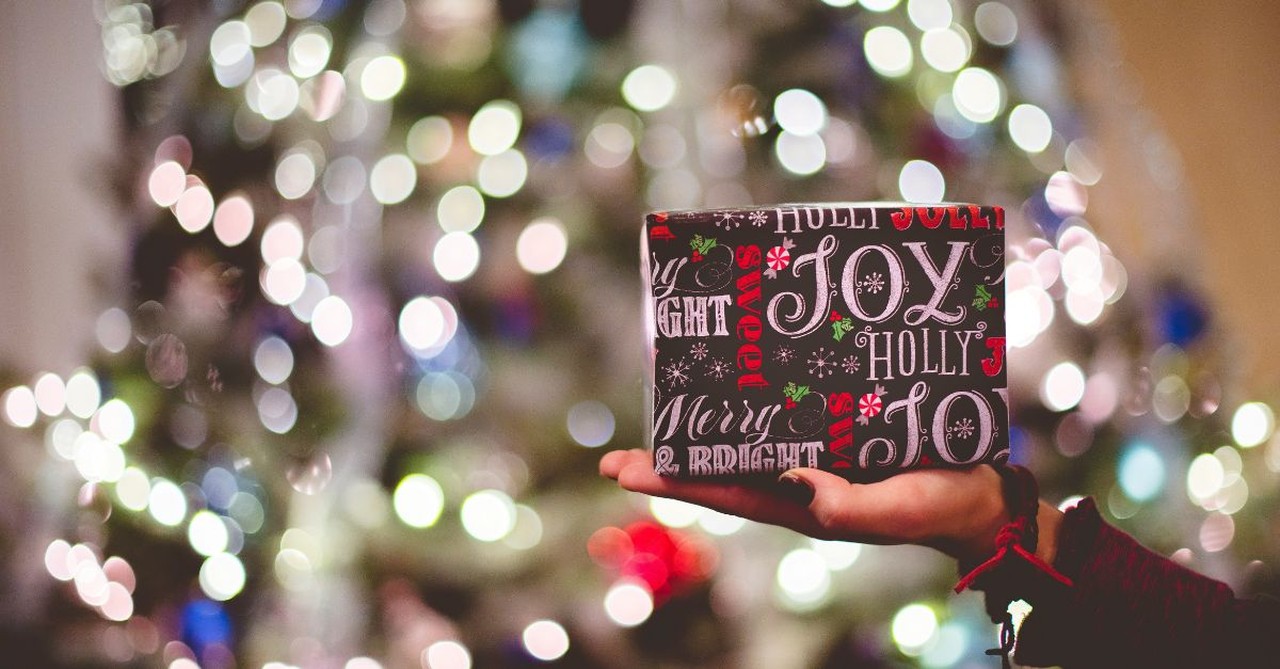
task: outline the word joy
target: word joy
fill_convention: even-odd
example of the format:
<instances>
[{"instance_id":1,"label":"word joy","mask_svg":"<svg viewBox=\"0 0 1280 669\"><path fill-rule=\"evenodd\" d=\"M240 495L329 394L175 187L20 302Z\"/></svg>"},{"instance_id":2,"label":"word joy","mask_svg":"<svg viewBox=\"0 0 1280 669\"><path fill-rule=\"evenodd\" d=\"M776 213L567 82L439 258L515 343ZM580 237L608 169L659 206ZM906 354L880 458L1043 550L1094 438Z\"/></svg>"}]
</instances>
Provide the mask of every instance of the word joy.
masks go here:
<instances>
[{"instance_id":1,"label":"word joy","mask_svg":"<svg viewBox=\"0 0 1280 669\"><path fill-rule=\"evenodd\" d=\"M894 317L903 308L905 293L905 267L903 257L895 248L884 244L871 244L858 247L846 260L840 276L840 293L849 311L855 319L869 323L880 323ZM822 326L830 310L830 302L834 292L827 289L831 284L831 269L827 260L835 254L839 244L834 235L826 235L814 251L796 257L791 270L797 278L810 266L814 285L812 309L803 293L788 291L780 292L770 300L766 311L769 323L776 331L791 337L802 337ZM925 242L905 242L900 245L908 251L905 255L921 268L933 290L927 302L907 306L902 312L903 321L910 326L917 326L931 319L945 325L956 325L964 320L967 312L964 304L948 310L942 304L956 282L956 278L969 248L969 242L953 241L948 244L948 256L940 268L930 255ZM887 302L877 310L870 310L863 305L857 282L859 263L872 254L880 256L887 265ZM783 314L784 306L790 306L789 313Z\"/></svg>"}]
</instances>

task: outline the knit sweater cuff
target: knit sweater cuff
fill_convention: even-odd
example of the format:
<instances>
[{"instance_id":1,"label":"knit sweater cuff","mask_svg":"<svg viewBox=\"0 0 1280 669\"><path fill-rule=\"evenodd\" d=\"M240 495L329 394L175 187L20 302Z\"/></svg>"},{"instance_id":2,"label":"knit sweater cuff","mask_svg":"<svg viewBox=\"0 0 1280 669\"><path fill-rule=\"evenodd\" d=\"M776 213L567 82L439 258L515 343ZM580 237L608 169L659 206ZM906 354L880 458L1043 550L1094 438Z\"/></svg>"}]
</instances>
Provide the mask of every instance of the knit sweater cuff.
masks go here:
<instances>
[{"instance_id":1,"label":"knit sweater cuff","mask_svg":"<svg viewBox=\"0 0 1280 669\"><path fill-rule=\"evenodd\" d=\"M1024 622L1019 633L1015 657L1019 664L1030 666L1212 666L1211 651L1203 642L1207 638L1214 638L1235 598L1227 585L1195 573L1143 547L1132 538L1103 522L1092 499L1086 499L1066 513L1058 538L1058 554L1054 566L1074 581L1074 587L1033 593L1027 599L1034 609Z\"/></svg>"}]
</instances>

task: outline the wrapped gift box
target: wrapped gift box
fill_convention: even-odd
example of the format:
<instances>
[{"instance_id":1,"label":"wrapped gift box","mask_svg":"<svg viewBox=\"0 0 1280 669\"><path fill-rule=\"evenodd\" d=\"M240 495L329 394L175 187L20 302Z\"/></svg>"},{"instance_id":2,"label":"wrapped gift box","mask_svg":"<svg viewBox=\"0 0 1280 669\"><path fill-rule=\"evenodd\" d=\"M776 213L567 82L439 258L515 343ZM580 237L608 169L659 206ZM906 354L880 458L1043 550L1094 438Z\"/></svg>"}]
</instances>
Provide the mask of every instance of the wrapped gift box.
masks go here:
<instances>
[{"instance_id":1,"label":"wrapped gift box","mask_svg":"<svg viewBox=\"0 0 1280 669\"><path fill-rule=\"evenodd\" d=\"M1004 213L999 207L962 204L859 203L786 205L648 214L641 239L649 361L647 429L657 471L665 476L694 477L777 473L796 466L823 468L857 481L877 480L911 468L965 466L1008 458L1008 420L1004 322Z\"/></svg>"}]
</instances>

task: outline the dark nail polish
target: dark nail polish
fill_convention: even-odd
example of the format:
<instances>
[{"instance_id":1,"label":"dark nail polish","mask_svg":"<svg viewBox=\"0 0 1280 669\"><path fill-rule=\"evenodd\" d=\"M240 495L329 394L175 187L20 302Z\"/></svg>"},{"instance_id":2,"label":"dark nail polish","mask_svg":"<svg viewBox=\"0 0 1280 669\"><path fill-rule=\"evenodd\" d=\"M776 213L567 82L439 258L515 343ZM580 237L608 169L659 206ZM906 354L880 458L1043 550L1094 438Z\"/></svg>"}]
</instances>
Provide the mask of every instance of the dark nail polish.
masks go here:
<instances>
[{"instance_id":1,"label":"dark nail polish","mask_svg":"<svg viewBox=\"0 0 1280 669\"><path fill-rule=\"evenodd\" d=\"M814 490L807 481L799 477L785 473L778 478L777 490L781 496L803 506L808 506L814 498Z\"/></svg>"}]
</instances>

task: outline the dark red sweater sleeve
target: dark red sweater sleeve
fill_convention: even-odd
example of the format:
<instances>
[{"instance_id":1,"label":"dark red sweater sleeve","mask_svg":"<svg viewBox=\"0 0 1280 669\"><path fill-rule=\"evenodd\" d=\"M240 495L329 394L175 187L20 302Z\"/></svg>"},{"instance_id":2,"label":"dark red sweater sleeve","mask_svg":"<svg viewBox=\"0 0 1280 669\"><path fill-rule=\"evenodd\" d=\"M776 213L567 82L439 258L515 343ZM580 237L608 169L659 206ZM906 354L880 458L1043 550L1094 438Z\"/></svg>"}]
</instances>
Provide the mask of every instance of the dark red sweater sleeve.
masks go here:
<instances>
[{"instance_id":1,"label":"dark red sweater sleeve","mask_svg":"<svg viewBox=\"0 0 1280 669\"><path fill-rule=\"evenodd\" d=\"M1034 609L1024 622L1018 636L1014 660L1025 666L1060 666L1066 669L1122 667L1247 667L1280 666L1280 601L1238 599L1227 585L1194 572L1141 546L1133 538L1103 522L1092 500L1088 498L1067 512L1059 535L1056 567L1075 581L1072 588L1049 588L1028 598Z\"/></svg>"}]
</instances>

